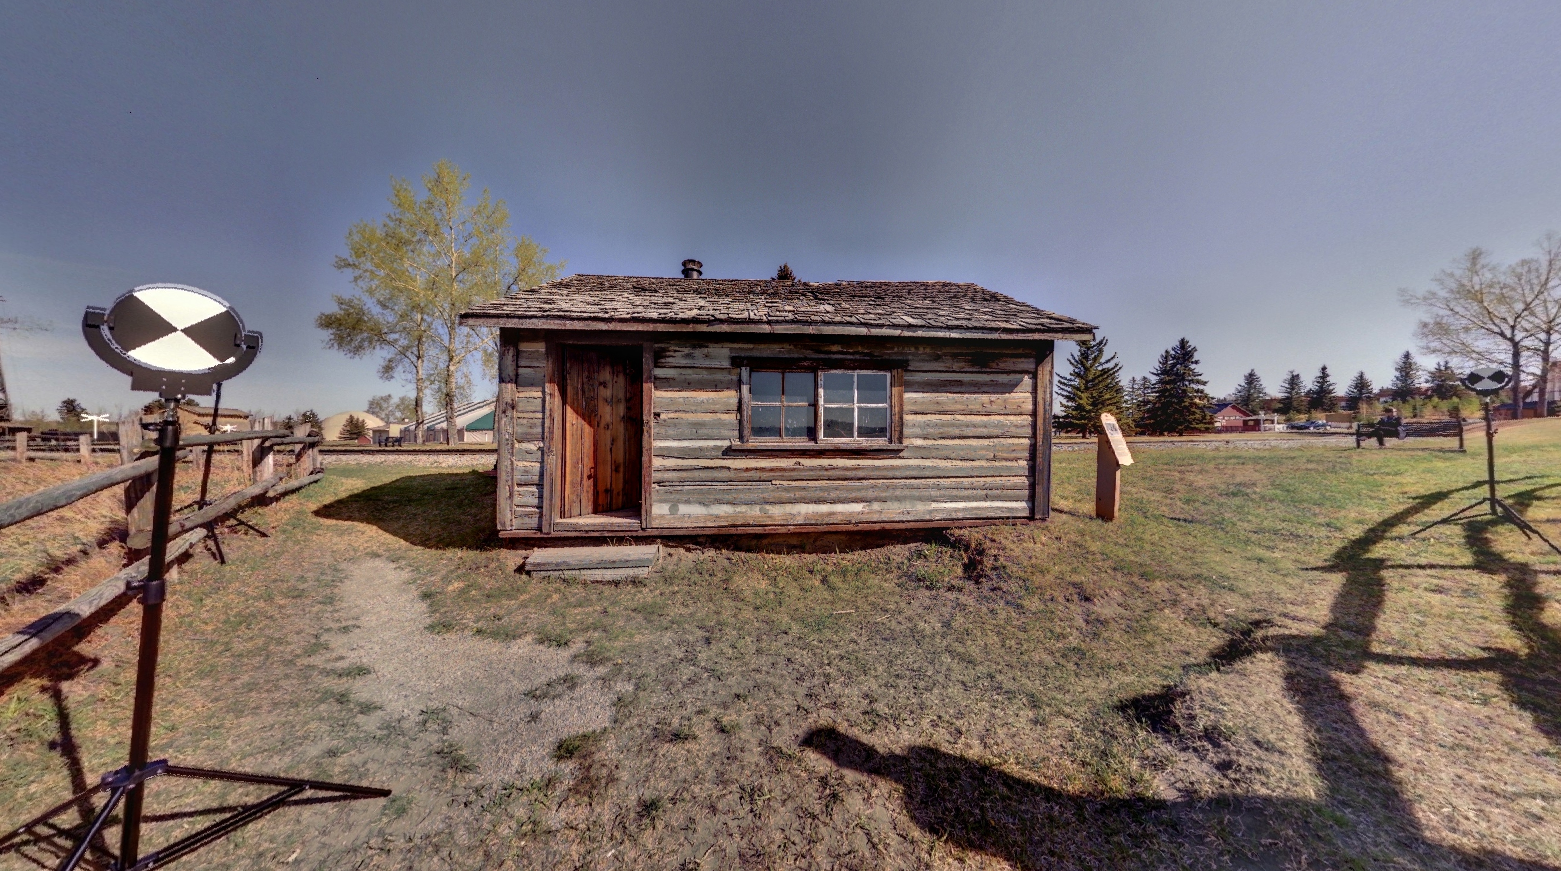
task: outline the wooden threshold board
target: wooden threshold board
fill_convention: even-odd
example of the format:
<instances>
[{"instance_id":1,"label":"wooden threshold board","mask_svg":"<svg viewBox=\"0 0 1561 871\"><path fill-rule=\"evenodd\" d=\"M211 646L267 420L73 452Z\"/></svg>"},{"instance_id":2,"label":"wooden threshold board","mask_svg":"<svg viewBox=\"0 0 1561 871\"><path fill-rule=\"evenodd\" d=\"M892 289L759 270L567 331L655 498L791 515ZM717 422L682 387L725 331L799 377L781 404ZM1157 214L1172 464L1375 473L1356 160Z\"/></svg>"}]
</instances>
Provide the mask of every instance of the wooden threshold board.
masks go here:
<instances>
[{"instance_id":1,"label":"wooden threshold board","mask_svg":"<svg viewBox=\"0 0 1561 871\"><path fill-rule=\"evenodd\" d=\"M660 556L660 545L626 545L622 546L597 546L550 548L538 548L526 559L525 572L535 576L554 576L571 575L590 579L613 580L645 577Z\"/></svg>"}]
</instances>

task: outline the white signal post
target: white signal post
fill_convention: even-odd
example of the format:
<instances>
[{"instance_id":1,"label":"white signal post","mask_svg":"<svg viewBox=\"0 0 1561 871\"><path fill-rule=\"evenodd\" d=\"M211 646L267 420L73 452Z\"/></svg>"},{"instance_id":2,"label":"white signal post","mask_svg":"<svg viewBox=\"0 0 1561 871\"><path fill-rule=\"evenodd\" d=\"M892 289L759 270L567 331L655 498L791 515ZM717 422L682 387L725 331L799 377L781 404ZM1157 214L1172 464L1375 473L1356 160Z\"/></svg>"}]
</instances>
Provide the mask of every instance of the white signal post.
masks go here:
<instances>
[{"instance_id":1,"label":"white signal post","mask_svg":"<svg viewBox=\"0 0 1561 871\"><path fill-rule=\"evenodd\" d=\"M1119 424L1113 415L1106 413L1101 415L1102 430L1098 437L1097 452L1096 517L1109 522L1116 520L1120 502L1120 469L1134 462Z\"/></svg>"},{"instance_id":2,"label":"white signal post","mask_svg":"<svg viewBox=\"0 0 1561 871\"><path fill-rule=\"evenodd\" d=\"M84 421L91 421L93 425L93 440L96 441L98 437L98 423L109 421L109 416L105 414L101 415L84 414L79 417Z\"/></svg>"}]
</instances>

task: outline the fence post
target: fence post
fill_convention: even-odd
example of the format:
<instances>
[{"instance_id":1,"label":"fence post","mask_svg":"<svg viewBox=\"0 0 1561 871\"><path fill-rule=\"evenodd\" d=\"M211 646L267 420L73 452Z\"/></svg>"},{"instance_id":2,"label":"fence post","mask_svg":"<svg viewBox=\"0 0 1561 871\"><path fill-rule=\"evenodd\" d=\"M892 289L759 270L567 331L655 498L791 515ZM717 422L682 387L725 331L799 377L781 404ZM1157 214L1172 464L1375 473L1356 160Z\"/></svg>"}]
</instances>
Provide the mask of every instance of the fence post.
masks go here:
<instances>
[{"instance_id":1,"label":"fence post","mask_svg":"<svg viewBox=\"0 0 1561 871\"><path fill-rule=\"evenodd\" d=\"M149 547L154 504L155 474L148 474L127 482L124 491L124 501L127 524L127 546L134 550L143 550ZM122 463L129 463L141 458L154 455L155 451L140 451L144 436L141 425L142 419L140 411L134 411L119 422L120 451Z\"/></svg>"},{"instance_id":2,"label":"fence post","mask_svg":"<svg viewBox=\"0 0 1561 871\"><path fill-rule=\"evenodd\" d=\"M83 433L78 435L78 442L81 462L89 465L92 461L92 438L90 434Z\"/></svg>"},{"instance_id":3,"label":"fence post","mask_svg":"<svg viewBox=\"0 0 1561 871\"><path fill-rule=\"evenodd\" d=\"M28 458L28 433L20 431L15 434L15 445L16 455L18 462L25 463Z\"/></svg>"},{"instance_id":4,"label":"fence post","mask_svg":"<svg viewBox=\"0 0 1561 871\"><path fill-rule=\"evenodd\" d=\"M252 443L255 447L250 459L252 483L258 483L271 477L274 473L274 452L272 447L266 442L258 440ZM258 419L257 429L264 431L274 429L274 418L267 416Z\"/></svg>"}]
</instances>

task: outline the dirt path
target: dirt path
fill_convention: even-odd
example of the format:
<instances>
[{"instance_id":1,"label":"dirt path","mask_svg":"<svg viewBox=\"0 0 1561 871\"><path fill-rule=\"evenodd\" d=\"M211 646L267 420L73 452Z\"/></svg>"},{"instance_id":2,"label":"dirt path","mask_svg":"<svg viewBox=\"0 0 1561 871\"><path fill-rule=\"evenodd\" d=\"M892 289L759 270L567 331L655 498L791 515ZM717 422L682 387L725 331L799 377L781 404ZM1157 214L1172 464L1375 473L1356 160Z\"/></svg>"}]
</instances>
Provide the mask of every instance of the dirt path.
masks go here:
<instances>
[{"instance_id":1,"label":"dirt path","mask_svg":"<svg viewBox=\"0 0 1561 871\"><path fill-rule=\"evenodd\" d=\"M332 646L343 666L373 669L357 681L353 694L381 707L374 715L380 728L435 732L443 740L436 751L450 766L491 782L524 782L542 775L555 765L549 756L561 738L609 726L615 700L623 688L603 683L600 671L571 662L572 649L543 646L528 639L501 642L465 634L437 635L427 632L427 607L416 593L406 569L377 556L344 565L341 592L343 610L355 626Z\"/></svg>"}]
</instances>

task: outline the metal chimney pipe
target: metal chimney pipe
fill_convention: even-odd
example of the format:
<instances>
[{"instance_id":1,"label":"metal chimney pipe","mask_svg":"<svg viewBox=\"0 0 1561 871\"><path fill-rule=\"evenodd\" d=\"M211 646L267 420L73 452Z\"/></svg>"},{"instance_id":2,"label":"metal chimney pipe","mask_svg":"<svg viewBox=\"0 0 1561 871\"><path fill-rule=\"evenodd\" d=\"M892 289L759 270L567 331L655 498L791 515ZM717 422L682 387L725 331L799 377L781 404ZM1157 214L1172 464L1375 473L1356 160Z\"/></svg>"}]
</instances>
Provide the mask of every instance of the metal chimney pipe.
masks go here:
<instances>
[{"instance_id":1,"label":"metal chimney pipe","mask_svg":"<svg viewBox=\"0 0 1561 871\"><path fill-rule=\"evenodd\" d=\"M686 279L697 279L702 277L702 263L694 259L687 259L682 262L682 277Z\"/></svg>"}]
</instances>

